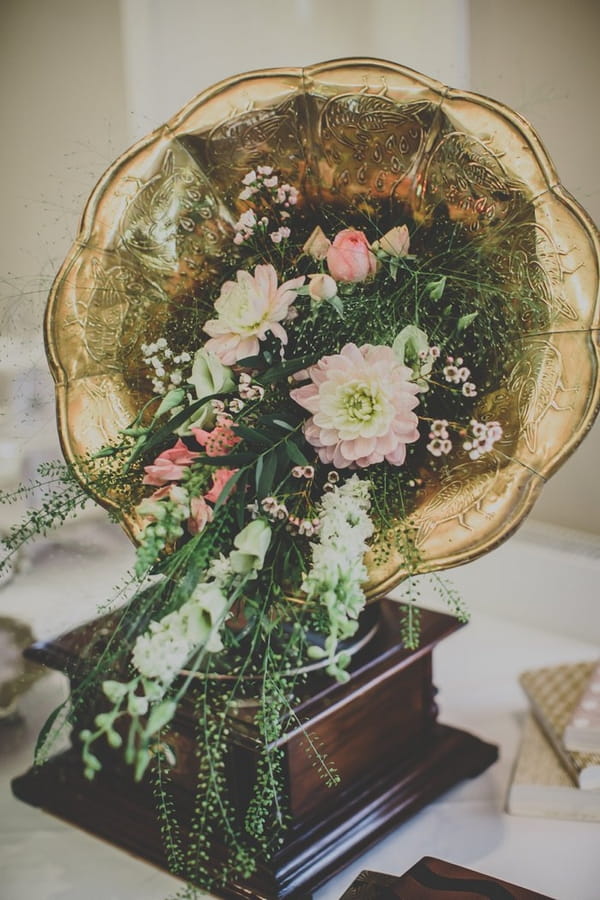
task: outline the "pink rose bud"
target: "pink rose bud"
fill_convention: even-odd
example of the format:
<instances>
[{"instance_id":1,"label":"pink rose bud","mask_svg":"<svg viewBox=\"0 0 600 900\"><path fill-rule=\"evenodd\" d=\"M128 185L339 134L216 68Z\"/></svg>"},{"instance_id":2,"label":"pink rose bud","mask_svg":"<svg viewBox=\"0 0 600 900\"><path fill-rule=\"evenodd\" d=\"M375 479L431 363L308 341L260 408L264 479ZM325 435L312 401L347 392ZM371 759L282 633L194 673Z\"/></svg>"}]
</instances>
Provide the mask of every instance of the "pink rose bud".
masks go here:
<instances>
[{"instance_id":1,"label":"pink rose bud","mask_svg":"<svg viewBox=\"0 0 600 900\"><path fill-rule=\"evenodd\" d=\"M316 301L328 300L337 295L337 285L335 280L330 275L322 274L309 275L310 283L309 281L308 290L311 300Z\"/></svg>"},{"instance_id":2,"label":"pink rose bud","mask_svg":"<svg viewBox=\"0 0 600 900\"><path fill-rule=\"evenodd\" d=\"M375 257L371 251L366 237L363 232L353 229L345 229L338 233L328 251L327 256L327 264L332 277L338 281L347 282L361 282L365 280L376 272L377 262Z\"/></svg>"},{"instance_id":3,"label":"pink rose bud","mask_svg":"<svg viewBox=\"0 0 600 900\"><path fill-rule=\"evenodd\" d=\"M373 245L373 250L380 250L392 257L402 257L408 255L410 244L410 236L409 231L406 225L393 227L377 241Z\"/></svg>"},{"instance_id":4,"label":"pink rose bud","mask_svg":"<svg viewBox=\"0 0 600 900\"><path fill-rule=\"evenodd\" d=\"M323 231L320 226L316 226L304 245L302 251L316 260L322 260L326 258L331 243Z\"/></svg>"}]
</instances>

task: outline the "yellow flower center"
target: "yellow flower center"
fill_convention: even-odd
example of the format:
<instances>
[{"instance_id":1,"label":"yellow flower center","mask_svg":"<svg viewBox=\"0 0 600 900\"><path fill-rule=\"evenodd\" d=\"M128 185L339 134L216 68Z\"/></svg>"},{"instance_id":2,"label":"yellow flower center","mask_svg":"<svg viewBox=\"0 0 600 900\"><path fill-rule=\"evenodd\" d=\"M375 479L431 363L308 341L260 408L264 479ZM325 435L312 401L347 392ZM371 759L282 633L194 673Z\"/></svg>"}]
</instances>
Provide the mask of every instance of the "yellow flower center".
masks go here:
<instances>
[{"instance_id":1,"label":"yellow flower center","mask_svg":"<svg viewBox=\"0 0 600 900\"><path fill-rule=\"evenodd\" d=\"M381 412L381 403L377 393L372 390L371 386L363 383L349 385L344 392L342 399L342 406L347 420L358 423L370 421L375 416Z\"/></svg>"}]
</instances>

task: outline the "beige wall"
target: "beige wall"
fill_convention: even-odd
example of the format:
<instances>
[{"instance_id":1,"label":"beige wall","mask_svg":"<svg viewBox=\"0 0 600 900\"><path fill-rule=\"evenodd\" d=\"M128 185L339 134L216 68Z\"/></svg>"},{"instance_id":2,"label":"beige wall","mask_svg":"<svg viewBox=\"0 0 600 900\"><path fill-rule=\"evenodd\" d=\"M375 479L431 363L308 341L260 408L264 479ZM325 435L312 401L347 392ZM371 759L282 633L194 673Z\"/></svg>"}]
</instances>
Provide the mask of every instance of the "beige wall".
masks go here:
<instances>
[{"instance_id":1,"label":"beige wall","mask_svg":"<svg viewBox=\"0 0 600 900\"><path fill-rule=\"evenodd\" d=\"M600 51L600 0L471 0L471 88L504 102L525 116L537 130L552 158L563 184L587 210L596 223L600 223L600 180L598 164L600 149ZM600 460L600 422L597 422L582 445L545 487L532 515L538 519L600 534L600 479L597 473Z\"/></svg>"},{"instance_id":2,"label":"beige wall","mask_svg":"<svg viewBox=\"0 0 600 900\"><path fill-rule=\"evenodd\" d=\"M0 230L0 334L6 335L8 327L26 330L33 343L38 341L30 329L33 324L39 332L39 317L49 283L74 236L83 205L98 177L127 143L118 0L0 0L0 107L2 111L2 139L0 143L0 160L2 211Z\"/></svg>"},{"instance_id":3,"label":"beige wall","mask_svg":"<svg viewBox=\"0 0 600 900\"><path fill-rule=\"evenodd\" d=\"M214 3L191 0L122 0L123 32L126 54L126 86L137 138L168 118L195 94L218 81L244 71L269 67L301 66L345 56L371 56L394 59L447 82L466 88L468 68L466 48L468 0L273 0L218 0Z\"/></svg>"},{"instance_id":4,"label":"beige wall","mask_svg":"<svg viewBox=\"0 0 600 900\"><path fill-rule=\"evenodd\" d=\"M30 469L39 460L59 456L55 424L53 390L45 361L41 322L49 286L76 233L83 205L99 176L128 143L118 0L0 0L0 107L2 111L2 139L0 143L1 214L0 223L0 484L18 472L16 461Z\"/></svg>"}]
</instances>

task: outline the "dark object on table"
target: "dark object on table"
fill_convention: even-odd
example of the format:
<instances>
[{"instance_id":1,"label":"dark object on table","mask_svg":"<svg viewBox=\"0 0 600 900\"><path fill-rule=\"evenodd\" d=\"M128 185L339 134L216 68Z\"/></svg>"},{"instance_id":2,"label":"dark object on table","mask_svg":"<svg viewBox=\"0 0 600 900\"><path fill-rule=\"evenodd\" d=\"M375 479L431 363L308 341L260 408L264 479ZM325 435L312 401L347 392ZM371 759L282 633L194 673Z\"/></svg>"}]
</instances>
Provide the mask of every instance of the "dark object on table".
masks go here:
<instances>
[{"instance_id":1,"label":"dark object on table","mask_svg":"<svg viewBox=\"0 0 600 900\"><path fill-rule=\"evenodd\" d=\"M547 895L543 895L448 862L431 857L424 857L403 875L398 877L364 870L343 895L342 900L419 900L484 900L553 900Z\"/></svg>"}]
</instances>

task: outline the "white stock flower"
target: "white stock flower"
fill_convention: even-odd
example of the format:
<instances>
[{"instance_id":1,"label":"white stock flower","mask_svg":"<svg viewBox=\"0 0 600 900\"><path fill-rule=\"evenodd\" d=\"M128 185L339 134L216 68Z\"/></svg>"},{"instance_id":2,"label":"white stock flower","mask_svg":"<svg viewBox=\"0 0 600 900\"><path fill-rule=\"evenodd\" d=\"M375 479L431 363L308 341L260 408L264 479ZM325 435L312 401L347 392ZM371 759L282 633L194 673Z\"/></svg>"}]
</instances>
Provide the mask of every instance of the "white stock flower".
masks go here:
<instances>
[{"instance_id":1,"label":"white stock flower","mask_svg":"<svg viewBox=\"0 0 600 900\"><path fill-rule=\"evenodd\" d=\"M317 600L328 608L338 630L338 637L350 636L354 631L356 619L366 600L361 585L369 575L362 559L368 548L367 542L373 533L373 524L367 512L370 506L369 493L370 483L354 475L342 485L323 495L319 515L320 526L316 538L311 542L312 554L311 568L302 585L309 600Z\"/></svg>"},{"instance_id":2,"label":"white stock flower","mask_svg":"<svg viewBox=\"0 0 600 900\"><path fill-rule=\"evenodd\" d=\"M148 631L137 638L132 655L132 663L144 678L157 681L166 686L171 683L191 656L203 646L209 652L219 652L223 647L219 633L219 627L223 623L228 600L216 584L199 584L191 598L178 609L168 614L159 621L151 622Z\"/></svg>"}]
</instances>

